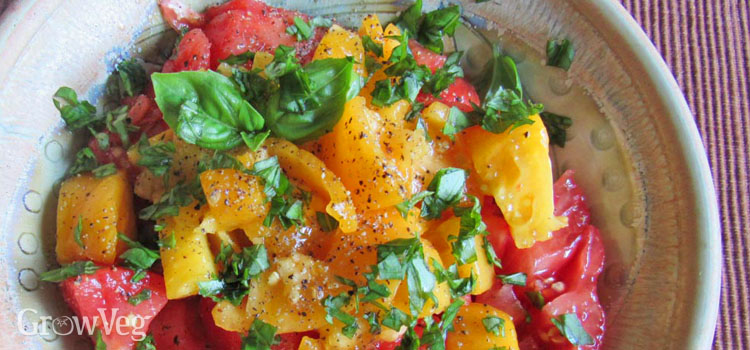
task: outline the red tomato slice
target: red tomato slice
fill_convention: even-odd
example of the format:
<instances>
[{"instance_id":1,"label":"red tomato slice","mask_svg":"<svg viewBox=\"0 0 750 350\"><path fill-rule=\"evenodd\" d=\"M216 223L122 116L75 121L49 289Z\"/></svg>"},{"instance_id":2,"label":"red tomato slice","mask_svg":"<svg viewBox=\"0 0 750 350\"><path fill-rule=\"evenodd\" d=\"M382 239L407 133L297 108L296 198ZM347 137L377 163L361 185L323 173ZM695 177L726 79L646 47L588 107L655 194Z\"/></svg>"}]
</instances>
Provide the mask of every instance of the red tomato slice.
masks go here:
<instances>
[{"instance_id":1,"label":"red tomato slice","mask_svg":"<svg viewBox=\"0 0 750 350\"><path fill-rule=\"evenodd\" d=\"M129 115L134 125L140 128L140 131L144 132L149 138L168 129L168 125L164 122L162 114L153 98L143 94L131 100L130 103L125 103L130 106Z\"/></svg>"},{"instance_id":2,"label":"red tomato slice","mask_svg":"<svg viewBox=\"0 0 750 350\"><path fill-rule=\"evenodd\" d=\"M227 350L241 350L241 334L237 332L227 331L217 326L214 321L212 314L212 310L216 304L215 302L207 298L200 299L200 315L203 327L207 337L213 348Z\"/></svg>"},{"instance_id":3,"label":"red tomato slice","mask_svg":"<svg viewBox=\"0 0 750 350\"><path fill-rule=\"evenodd\" d=\"M70 307L81 320L88 320L89 324L96 324L101 333L108 350L130 350L134 348L135 343L145 335L155 317L167 302L163 276L148 271L145 278L136 283L130 282L134 272L129 269L114 267L106 267L100 269L92 275L84 275L68 279L61 283L61 288L64 299ZM138 294L147 289L151 291L151 297L134 306L128 302L129 298ZM127 323L128 318L134 320L131 315L139 317L138 323Z\"/></svg>"},{"instance_id":4,"label":"red tomato slice","mask_svg":"<svg viewBox=\"0 0 750 350\"><path fill-rule=\"evenodd\" d=\"M156 348L160 350L203 350L212 348L208 343L199 312L200 302L200 298L188 298L177 300L171 300L157 317L151 325L150 331L153 335Z\"/></svg>"},{"instance_id":5,"label":"red tomato slice","mask_svg":"<svg viewBox=\"0 0 750 350\"><path fill-rule=\"evenodd\" d=\"M560 270L571 258L583 241L582 236L583 230L588 224L590 215L582 191L575 183L573 179L574 171L567 171L554 183L555 215L568 217L569 226L554 232L551 239L543 242L539 242L527 249L517 249L514 244L509 244L502 258L503 264L503 272L508 273L525 272L533 284L533 280L541 280L551 277L555 272Z\"/></svg>"},{"instance_id":6,"label":"red tomato slice","mask_svg":"<svg viewBox=\"0 0 750 350\"><path fill-rule=\"evenodd\" d=\"M298 42L296 37L288 34L285 30L293 24L294 17L298 17L308 20L308 16L298 12L272 7L254 0L235 0L220 6L209 9L205 12L210 20L204 28L206 34L212 44L211 51L211 67L216 68L221 60L233 55L237 55L248 51L273 53L279 45L293 46L296 50L297 56L303 64L310 61L320 40L325 33L325 29L317 28L314 37L309 40Z\"/></svg>"},{"instance_id":7,"label":"red tomato slice","mask_svg":"<svg viewBox=\"0 0 750 350\"><path fill-rule=\"evenodd\" d=\"M517 297L512 285L503 285L499 279L496 279L493 286L489 291L477 296L476 301L482 303L493 306L498 309L505 312L510 315L514 323L519 328L525 321L527 312Z\"/></svg>"},{"instance_id":8,"label":"red tomato slice","mask_svg":"<svg viewBox=\"0 0 750 350\"><path fill-rule=\"evenodd\" d=\"M446 61L447 57L436 53L426 48L413 39L409 41L409 47L418 65L424 65L428 67L433 73L438 69L444 66Z\"/></svg>"},{"instance_id":9,"label":"red tomato slice","mask_svg":"<svg viewBox=\"0 0 750 350\"><path fill-rule=\"evenodd\" d=\"M595 350L601 347L604 334L605 322L605 316L597 295L596 288L589 290L582 290L566 293L556 298L545 305L541 312L535 312L533 318L538 340L540 344L544 344L546 349L565 350ZM567 313L575 313L581 322L584 329L594 339L594 344L585 346L576 347L563 337L552 323L551 319Z\"/></svg>"},{"instance_id":10,"label":"red tomato slice","mask_svg":"<svg viewBox=\"0 0 750 350\"><path fill-rule=\"evenodd\" d=\"M211 44L209 40L201 29L192 29L185 34L181 40L177 48L176 53L174 58L167 61L162 68L162 72L167 73L185 71L195 71L209 68L211 55Z\"/></svg>"},{"instance_id":11,"label":"red tomato slice","mask_svg":"<svg viewBox=\"0 0 750 350\"><path fill-rule=\"evenodd\" d=\"M158 2L162 15L167 23L178 32L186 28L190 29L202 26L205 21L203 15L199 14L183 4L180 0L159 0Z\"/></svg>"}]
</instances>

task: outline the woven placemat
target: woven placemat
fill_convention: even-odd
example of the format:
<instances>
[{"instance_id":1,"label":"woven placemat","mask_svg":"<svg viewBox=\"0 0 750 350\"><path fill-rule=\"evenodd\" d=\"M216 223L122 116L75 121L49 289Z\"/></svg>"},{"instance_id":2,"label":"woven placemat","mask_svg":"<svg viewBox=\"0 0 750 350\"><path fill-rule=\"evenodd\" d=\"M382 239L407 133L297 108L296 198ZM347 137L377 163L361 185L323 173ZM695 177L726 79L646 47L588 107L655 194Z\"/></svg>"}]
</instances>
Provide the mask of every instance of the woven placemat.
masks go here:
<instances>
[{"instance_id":1,"label":"woven placemat","mask_svg":"<svg viewBox=\"0 0 750 350\"><path fill-rule=\"evenodd\" d=\"M750 253L749 249L750 231L750 124L750 107L748 92L750 88L750 3L746 0L620 0L641 25L660 51L673 72L686 97L694 115L707 150L713 176L718 192L720 213L722 221L723 269L721 305L714 348L725 350L750 349Z\"/></svg>"}]
</instances>

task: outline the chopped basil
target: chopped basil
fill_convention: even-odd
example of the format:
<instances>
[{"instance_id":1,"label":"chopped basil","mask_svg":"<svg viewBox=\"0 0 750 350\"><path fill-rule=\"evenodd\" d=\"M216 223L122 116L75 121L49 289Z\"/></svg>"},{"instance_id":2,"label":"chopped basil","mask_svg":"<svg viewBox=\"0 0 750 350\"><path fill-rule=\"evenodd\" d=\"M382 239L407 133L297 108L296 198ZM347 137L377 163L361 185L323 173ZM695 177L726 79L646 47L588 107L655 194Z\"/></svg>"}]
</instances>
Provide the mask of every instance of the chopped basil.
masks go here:
<instances>
[{"instance_id":1,"label":"chopped basil","mask_svg":"<svg viewBox=\"0 0 750 350\"><path fill-rule=\"evenodd\" d=\"M528 291L527 290L526 295L533 306L540 310L544 307L546 303L545 299L543 295L540 291Z\"/></svg>"},{"instance_id":2,"label":"chopped basil","mask_svg":"<svg viewBox=\"0 0 750 350\"><path fill-rule=\"evenodd\" d=\"M82 216L79 216L77 225L74 228L73 234L75 243L84 250L85 246L81 239L82 227Z\"/></svg>"},{"instance_id":3,"label":"chopped basil","mask_svg":"<svg viewBox=\"0 0 750 350\"><path fill-rule=\"evenodd\" d=\"M434 194L434 192L428 191L423 191L414 195L413 197L398 204L395 207L401 214L405 219L408 215L409 211L417 205L421 201L425 198Z\"/></svg>"},{"instance_id":4,"label":"chopped basil","mask_svg":"<svg viewBox=\"0 0 750 350\"><path fill-rule=\"evenodd\" d=\"M428 219L435 219L441 217L444 210L458 203L461 199L465 189L466 173L463 169L451 168L446 168L439 170L428 186L427 190L433 192L433 195L425 197L422 204L421 216Z\"/></svg>"},{"instance_id":5,"label":"chopped basil","mask_svg":"<svg viewBox=\"0 0 750 350\"><path fill-rule=\"evenodd\" d=\"M153 145L150 145L148 140L144 135L138 145L138 153L141 155L137 162L137 165L146 167L152 174L159 177L164 176L171 166L176 149L173 142L158 142Z\"/></svg>"},{"instance_id":6,"label":"chopped basil","mask_svg":"<svg viewBox=\"0 0 750 350\"><path fill-rule=\"evenodd\" d=\"M500 260L497 256L494 247L491 242L487 239L486 235L484 238L483 236L483 247L485 250L486 257L488 261L498 268L502 268L502 264Z\"/></svg>"},{"instance_id":7,"label":"chopped basil","mask_svg":"<svg viewBox=\"0 0 750 350\"><path fill-rule=\"evenodd\" d=\"M76 92L72 89L68 87L60 87L53 96L53 103L60 113L61 117L65 122L68 129L72 131L85 128L101 121L96 115L96 109L92 104L85 100L79 101Z\"/></svg>"},{"instance_id":8,"label":"chopped basil","mask_svg":"<svg viewBox=\"0 0 750 350\"><path fill-rule=\"evenodd\" d=\"M255 57L256 53L251 51L246 51L242 53L235 55L229 55L227 58L219 60L219 62L224 63L231 65L241 65L246 63L251 60Z\"/></svg>"},{"instance_id":9,"label":"chopped basil","mask_svg":"<svg viewBox=\"0 0 750 350\"><path fill-rule=\"evenodd\" d=\"M147 75L143 66L134 59L123 61L117 65L117 74L119 75L120 91L125 93L122 96L126 95L132 97L142 93L147 83Z\"/></svg>"},{"instance_id":10,"label":"chopped basil","mask_svg":"<svg viewBox=\"0 0 750 350\"><path fill-rule=\"evenodd\" d=\"M40 275L40 280L48 282L61 282L69 278L81 275L93 275L100 267L89 261L78 261L70 264L64 265L59 268L45 272Z\"/></svg>"},{"instance_id":11,"label":"chopped basil","mask_svg":"<svg viewBox=\"0 0 750 350\"><path fill-rule=\"evenodd\" d=\"M399 15L395 22L396 25L403 30L406 29L413 33L418 33L420 23L422 19L422 0L416 0L414 4L409 7Z\"/></svg>"},{"instance_id":12,"label":"chopped basil","mask_svg":"<svg viewBox=\"0 0 750 350\"><path fill-rule=\"evenodd\" d=\"M108 134L104 132L98 132L94 134L95 139L97 140L97 144L101 150L108 150L110 146L110 139L109 134Z\"/></svg>"},{"instance_id":13,"label":"chopped basil","mask_svg":"<svg viewBox=\"0 0 750 350\"><path fill-rule=\"evenodd\" d=\"M148 248L139 242L133 240L122 234L118 233L118 238L126 243L130 249L129 249L120 255L120 259L124 261L125 265L133 269L135 272L131 279L133 282L137 282L145 276L145 271L151 268L156 261L160 259L159 252Z\"/></svg>"},{"instance_id":14,"label":"chopped basil","mask_svg":"<svg viewBox=\"0 0 750 350\"><path fill-rule=\"evenodd\" d=\"M548 40L546 48L547 60L547 65L561 68L567 71L571 65L575 55L575 49L572 44L568 39L564 39L560 40Z\"/></svg>"},{"instance_id":15,"label":"chopped basil","mask_svg":"<svg viewBox=\"0 0 750 350\"><path fill-rule=\"evenodd\" d=\"M410 324L410 317L405 313L399 309L394 307L391 307L384 317L382 321L382 325L393 330L398 331L400 330L402 326Z\"/></svg>"},{"instance_id":16,"label":"chopped basil","mask_svg":"<svg viewBox=\"0 0 750 350\"><path fill-rule=\"evenodd\" d=\"M420 102L414 102L411 107L411 109L407 114L405 117L406 122L407 121L411 121L420 116L425 106L425 104Z\"/></svg>"},{"instance_id":17,"label":"chopped basil","mask_svg":"<svg viewBox=\"0 0 750 350\"><path fill-rule=\"evenodd\" d=\"M454 135L473 125L468 118L461 110L454 106L450 110L447 121L442 130L443 134L449 136L453 141Z\"/></svg>"},{"instance_id":18,"label":"chopped basil","mask_svg":"<svg viewBox=\"0 0 750 350\"><path fill-rule=\"evenodd\" d=\"M243 299L249 292L251 280L257 277L263 272L270 268L267 251L264 244L246 247L240 252L234 252L231 246L223 246L221 252L216 258L217 262L222 262L223 267L218 278L207 282L198 282L200 296L209 297L215 300L227 300L236 306L240 305Z\"/></svg>"},{"instance_id":19,"label":"chopped basil","mask_svg":"<svg viewBox=\"0 0 750 350\"><path fill-rule=\"evenodd\" d=\"M95 341L95 350L107 350L107 345L104 341L102 337L102 333L100 328L97 328L94 335Z\"/></svg>"},{"instance_id":20,"label":"chopped basil","mask_svg":"<svg viewBox=\"0 0 750 350\"><path fill-rule=\"evenodd\" d=\"M198 172L201 173L209 170L222 169L232 169L241 171L249 174L249 170L239 161L235 158L223 152L216 151L212 156L204 156L198 163Z\"/></svg>"},{"instance_id":21,"label":"chopped basil","mask_svg":"<svg viewBox=\"0 0 750 350\"><path fill-rule=\"evenodd\" d=\"M251 325L247 335L242 338L242 350L270 350L275 345L280 344L280 339L276 334L277 328L270 324L264 322L256 317Z\"/></svg>"},{"instance_id":22,"label":"chopped basil","mask_svg":"<svg viewBox=\"0 0 750 350\"><path fill-rule=\"evenodd\" d=\"M201 191L199 182L177 185L164 194L158 201L143 209L139 213L139 218L143 220L154 220L169 216L176 216L179 214L180 208L188 205L192 203L198 191Z\"/></svg>"},{"instance_id":23,"label":"chopped basil","mask_svg":"<svg viewBox=\"0 0 750 350\"><path fill-rule=\"evenodd\" d=\"M172 232L172 233L162 239L160 239L157 243L157 245L161 248L170 249L175 248L177 243L176 241L176 237L174 232Z\"/></svg>"},{"instance_id":24,"label":"chopped basil","mask_svg":"<svg viewBox=\"0 0 750 350\"><path fill-rule=\"evenodd\" d=\"M136 345L136 350L157 350L154 341L153 335L149 334L143 340L139 341Z\"/></svg>"},{"instance_id":25,"label":"chopped basil","mask_svg":"<svg viewBox=\"0 0 750 350\"><path fill-rule=\"evenodd\" d=\"M257 162L253 164L252 174L259 177L263 180L265 187L265 194L269 197L273 197L277 195L286 195L290 190L290 184L288 179L281 168L280 164L278 162L278 158L275 156Z\"/></svg>"},{"instance_id":26,"label":"chopped basil","mask_svg":"<svg viewBox=\"0 0 750 350\"><path fill-rule=\"evenodd\" d=\"M134 306L138 306L141 303L151 298L152 292L150 289L145 288L138 293L128 298L128 303Z\"/></svg>"},{"instance_id":27,"label":"chopped basil","mask_svg":"<svg viewBox=\"0 0 750 350\"><path fill-rule=\"evenodd\" d=\"M107 177L113 175L117 173L117 169L114 163L109 163L100 166L92 170L92 174L97 178L102 178Z\"/></svg>"},{"instance_id":28,"label":"chopped basil","mask_svg":"<svg viewBox=\"0 0 750 350\"><path fill-rule=\"evenodd\" d=\"M72 166L68 170L68 175L70 176L78 174L84 172L90 171L94 169L99 166L98 162L92 150L88 147L84 147L76 153L76 158Z\"/></svg>"},{"instance_id":29,"label":"chopped basil","mask_svg":"<svg viewBox=\"0 0 750 350\"><path fill-rule=\"evenodd\" d=\"M473 274L467 278L461 278L458 274L458 264L451 264L447 269L443 268L438 261L433 259L432 264L435 274L438 283L446 282L450 289L451 294L455 299L471 293L474 287L476 280L475 276Z\"/></svg>"},{"instance_id":30,"label":"chopped basil","mask_svg":"<svg viewBox=\"0 0 750 350\"><path fill-rule=\"evenodd\" d=\"M527 282L527 275L524 273L520 272L508 275L500 275L496 276L505 284L508 284L521 286L525 286Z\"/></svg>"},{"instance_id":31,"label":"chopped basil","mask_svg":"<svg viewBox=\"0 0 750 350\"><path fill-rule=\"evenodd\" d=\"M379 320L379 312L366 312L363 317L368 321L369 328L369 332L374 335L379 335L382 331L381 326Z\"/></svg>"},{"instance_id":32,"label":"chopped basil","mask_svg":"<svg viewBox=\"0 0 750 350\"><path fill-rule=\"evenodd\" d=\"M128 147L130 143L129 133L140 130L138 128L132 125L129 116L129 106L122 106L107 112L105 119L105 124L107 129L119 137L124 147Z\"/></svg>"},{"instance_id":33,"label":"chopped basil","mask_svg":"<svg viewBox=\"0 0 750 350\"><path fill-rule=\"evenodd\" d=\"M286 29L286 33L290 35L295 35L298 41L308 40L312 37L314 33L314 29L317 27L328 27L332 26L332 21L328 19L321 17L316 17L310 20L308 24L305 20L299 17L294 17L293 22L295 23Z\"/></svg>"},{"instance_id":34,"label":"chopped basil","mask_svg":"<svg viewBox=\"0 0 750 350\"><path fill-rule=\"evenodd\" d=\"M345 325L342 329L342 333L351 339L356 332L358 327L358 324L355 317L343 311L342 308L348 305L352 299L347 293L343 293L337 296L327 296L322 303L326 312L325 320L330 324L334 324L334 319L339 321Z\"/></svg>"},{"instance_id":35,"label":"chopped basil","mask_svg":"<svg viewBox=\"0 0 750 350\"><path fill-rule=\"evenodd\" d=\"M368 35L364 35L363 37L362 35L362 40L363 46L366 52L367 51L371 52L377 57L382 57L383 55L383 45L372 40L372 38Z\"/></svg>"},{"instance_id":36,"label":"chopped basil","mask_svg":"<svg viewBox=\"0 0 750 350\"><path fill-rule=\"evenodd\" d=\"M564 147L567 140L567 129L571 127L573 122L571 118L547 112L542 112L540 115L543 122L548 133L550 144L556 145L560 147Z\"/></svg>"},{"instance_id":37,"label":"chopped basil","mask_svg":"<svg viewBox=\"0 0 750 350\"><path fill-rule=\"evenodd\" d=\"M330 215L326 213L318 211L316 214L317 221L321 228L325 232L331 232L337 229L339 225L338 221Z\"/></svg>"},{"instance_id":38,"label":"chopped basil","mask_svg":"<svg viewBox=\"0 0 750 350\"><path fill-rule=\"evenodd\" d=\"M434 299L433 289L436 287L436 277L429 268L425 259L422 243L418 237L406 239L396 239L388 242L377 247L378 271L381 279L392 279L398 275L406 275L407 286L409 295L409 306L412 315L418 315L424 307L427 299ZM399 269L394 265L397 260L400 265ZM387 271L380 270L387 267Z\"/></svg>"},{"instance_id":39,"label":"chopped basil","mask_svg":"<svg viewBox=\"0 0 750 350\"><path fill-rule=\"evenodd\" d=\"M575 346L593 345L595 343L593 338L587 333L578 317L575 313L562 314L557 318L551 318L551 322L556 326L562 335L566 337L571 344Z\"/></svg>"},{"instance_id":40,"label":"chopped basil","mask_svg":"<svg viewBox=\"0 0 750 350\"><path fill-rule=\"evenodd\" d=\"M448 56L444 65L436 70L435 73L427 78L425 84L424 89L427 93L431 93L435 96L439 96L442 91L446 89L455 82L455 79L464 76L463 70L459 64L462 56L463 56L463 52L459 51L458 52L454 52Z\"/></svg>"},{"instance_id":41,"label":"chopped basil","mask_svg":"<svg viewBox=\"0 0 750 350\"><path fill-rule=\"evenodd\" d=\"M505 320L499 317L495 316L487 316L482 319L482 322L486 331L495 334L496 336L500 336L505 337Z\"/></svg>"},{"instance_id":42,"label":"chopped basil","mask_svg":"<svg viewBox=\"0 0 750 350\"><path fill-rule=\"evenodd\" d=\"M243 97L252 103L256 103L264 98L266 94L273 90L272 82L261 76L261 70L256 68L251 71L247 71L234 68L236 69L232 69L232 79L235 83Z\"/></svg>"}]
</instances>

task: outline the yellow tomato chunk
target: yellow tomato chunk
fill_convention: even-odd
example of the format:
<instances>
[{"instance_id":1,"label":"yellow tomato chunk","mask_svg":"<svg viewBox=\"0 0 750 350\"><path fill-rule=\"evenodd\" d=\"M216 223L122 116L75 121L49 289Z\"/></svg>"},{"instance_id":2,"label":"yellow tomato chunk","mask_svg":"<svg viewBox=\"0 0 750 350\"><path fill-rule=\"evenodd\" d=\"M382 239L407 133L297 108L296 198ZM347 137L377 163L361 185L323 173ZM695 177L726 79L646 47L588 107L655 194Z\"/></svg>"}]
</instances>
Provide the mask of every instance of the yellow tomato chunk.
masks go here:
<instances>
[{"instance_id":1,"label":"yellow tomato chunk","mask_svg":"<svg viewBox=\"0 0 750 350\"><path fill-rule=\"evenodd\" d=\"M357 220L355 207L349 195L340 178L326 167L325 163L310 152L300 149L289 141L278 139L269 139L265 146L269 154L278 157L279 163L291 181L304 184L319 195L327 199L326 212L338 221L340 230L344 232L351 232L357 229Z\"/></svg>"},{"instance_id":2,"label":"yellow tomato chunk","mask_svg":"<svg viewBox=\"0 0 750 350\"><path fill-rule=\"evenodd\" d=\"M487 259L486 253L483 244L483 239L481 235L474 236L474 243L476 250L476 261L458 267L458 271L459 277L466 278L472 275L477 279L471 294L476 295L484 293L491 288L494 278L494 267ZM439 253L442 260L447 266L454 264L456 260L452 253L452 248L449 240L449 236L458 236L461 224L460 218L454 217L444 222L430 232L424 237L431 241Z\"/></svg>"},{"instance_id":3,"label":"yellow tomato chunk","mask_svg":"<svg viewBox=\"0 0 750 350\"><path fill-rule=\"evenodd\" d=\"M166 290L168 299L178 299L198 294L198 283L210 281L217 271L212 252L206 235L197 229L205 212L204 208L196 209L197 202L181 208L178 216L163 218L164 229L159 232L162 239L173 234L177 244L173 247L164 247L160 250L163 267Z\"/></svg>"},{"instance_id":4,"label":"yellow tomato chunk","mask_svg":"<svg viewBox=\"0 0 750 350\"><path fill-rule=\"evenodd\" d=\"M339 286L325 264L310 257L300 254L293 254L292 256L273 260L271 268L252 280L249 295L239 308L226 301L217 304L212 312L215 321L219 327L233 331L246 333L252 322L256 317L278 328L278 333L299 332L319 329L328 324L325 320L326 313L322 305L323 298L337 290Z\"/></svg>"},{"instance_id":5,"label":"yellow tomato chunk","mask_svg":"<svg viewBox=\"0 0 750 350\"><path fill-rule=\"evenodd\" d=\"M65 180L61 185L57 210L57 237L56 248L57 260L61 265L81 260L89 260L103 264L113 264L119 255L127 249L126 244L117 237L118 232L135 239L135 216L132 201L133 193L125 172L119 170L116 174L102 178L96 178L90 174L80 174ZM76 242L77 233L80 241Z\"/></svg>"},{"instance_id":6,"label":"yellow tomato chunk","mask_svg":"<svg viewBox=\"0 0 750 350\"><path fill-rule=\"evenodd\" d=\"M536 242L550 239L552 232L565 226L567 222L564 217L554 217L553 183L547 132L539 116L534 114L531 118L533 124L518 127L500 134L494 134L477 127L470 128L461 136L473 162L474 172L481 183L480 188L483 192L494 197L511 229L511 233L518 248L529 248Z\"/></svg>"},{"instance_id":7,"label":"yellow tomato chunk","mask_svg":"<svg viewBox=\"0 0 750 350\"><path fill-rule=\"evenodd\" d=\"M364 50L361 38L356 34L338 25L333 25L322 39L317 48L314 55L313 60L317 60L329 58L344 58L351 57L355 60L354 71L363 76L367 76L363 65L364 61Z\"/></svg>"},{"instance_id":8,"label":"yellow tomato chunk","mask_svg":"<svg viewBox=\"0 0 750 350\"><path fill-rule=\"evenodd\" d=\"M512 320L509 315L491 306L479 303L471 303L460 308L454 322L455 331L449 332L446 341L446 350L481 349L506 348L509 350L519 350L516 331ZM489 332L485 327L484 322L498 327L491 327Z\"/></svg>"}]
</instances>

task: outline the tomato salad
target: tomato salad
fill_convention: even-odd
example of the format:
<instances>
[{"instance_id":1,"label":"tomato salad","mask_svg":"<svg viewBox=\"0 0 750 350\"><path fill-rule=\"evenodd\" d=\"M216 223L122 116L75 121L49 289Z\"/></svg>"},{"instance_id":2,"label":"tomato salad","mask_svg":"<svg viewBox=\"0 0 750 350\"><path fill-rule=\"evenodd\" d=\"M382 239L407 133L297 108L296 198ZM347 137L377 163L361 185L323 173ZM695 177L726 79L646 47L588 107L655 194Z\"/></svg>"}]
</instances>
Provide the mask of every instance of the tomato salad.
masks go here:
<instances>
[{"instance_id":1,"label":"tomato salad","mask_svg":"<svg viewBox=\"0 0 750 350\"><path fill-rule=\"evenodd\" d=\"M388 24L372 14L364 17L359 28L345 28L330 19L269 6L259 0L235 0L197 12L174 0L158 2L166 22L180 34L170 57L157 68L136 58L121 61L107 83L107 94L97 106L79 98L73 89L62 86L52 98L68 129L89 138L61 183L57 213L56 257L61 266L42 274L43 281L59 283L63 297L78 317L95 319L104 312L117 311L143 322L127 322L116 330L100 319L86 328L96 349L275 349L507 349L600 349L606 319L597 294L597 280L604 264L604 250L598 229L591 225L586 199L570 170L554 181L548 148L564 146L570 118L549 113L525 95L513 59L496 47L478 78L464 77L461 52L448 52L444 39L454 35L461 20L461 8L450 6L424 13L419 0ZM575 54L571 42L550 39L547 52L548 65L568 70Z\"/></svg>"}]
</instances>

